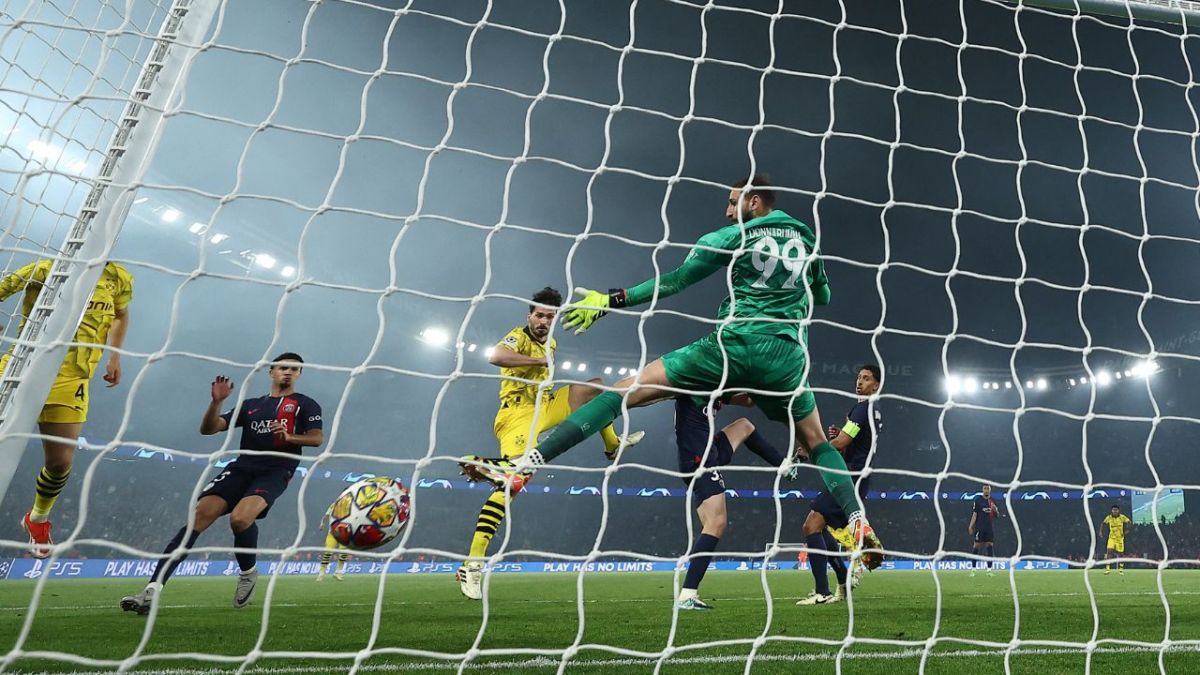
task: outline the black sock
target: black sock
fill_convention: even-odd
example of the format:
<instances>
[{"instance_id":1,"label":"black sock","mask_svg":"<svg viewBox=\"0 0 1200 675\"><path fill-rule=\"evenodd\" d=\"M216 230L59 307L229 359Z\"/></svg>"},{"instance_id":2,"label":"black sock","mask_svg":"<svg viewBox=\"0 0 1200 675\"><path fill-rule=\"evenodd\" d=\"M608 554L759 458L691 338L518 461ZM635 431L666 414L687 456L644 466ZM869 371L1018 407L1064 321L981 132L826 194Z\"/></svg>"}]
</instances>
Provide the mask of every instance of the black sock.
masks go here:
<instances>
[{"instance_id":1,"label":"black sock","mask_svg":"<svg viewBox=\"0 0 1200 675\"><path fill-rule=\"evenodd\" d=\"M234 535L234 543L236 548L256 549L258 545L258 532L257 523L252 523L249 527L241 532ZM246 572L255 566L256 562L256 552L242 552L238 551L235 556L241 571Z\"/></svg>"},{"instance_id":2,"label":"black sock","mask_svg":"<svg viewBox=\"0 0 1200 675\"><path fill-rule=\"evenodd\" d=\"M711 535L702 533L697 538L692 549L693 556L689 562L683 588L695 590L697 589L711 562L711 554L718 545L719 538Z\"/></svg>"},{"instance_id":3,"label":"black sock","mask_svg":"<svg viewBox=\"0 0 1200 675\"><path fill-rule=\"evenodd\" d=\"M163 556L159 561L155 570L151 575L151 581L165 584L174 572L177 567L188 555L184 554L173 557L170 555L180 548L187 528L183 526L175 535L164 550ZM193 530L188 538L187 548L191 549L195 544L200 534L200 531Z\"/></svg>"},{"instance_id":4,"label":"black sock","mask_svg":"<svg viewBox=\"0 0 1200 675\"><path fill-rule=\"evenodd\" d=\"M986 554L988 557L987 566L990 571L993 567L993 562L992 558L994 553L994 545L990 543L986 546Z\"/></svg>"},{"instance_id":5,"label":"black sock","mask_svg":"<svg viewBox=\"0 0 1200 675\"><path fill-rule=\"evenodd\" d=\"M815 581L815 592L824 595L830 595L830 590L827 575L827 565L828 559L823 551L827 550L822 532L806 535L806 542L811 570Z\"/></svg>"},{"instance_id":6,"label":"black sock","mask_svg":"<svg viewBox=\"0 0 1200 675\"><path fill-rule=\"evenodd\" d=\"M844 558L840 556L828 555L827 560L829 565L833 570L839 586L846 584L847 570ZM827 530L822 533L825 546L830 551L839 551L839 545Z\"/></svg>"},{"instance_id":7,"label":"black sock","mask_svg":"<svg viewBox=\"0 0 1200 675\"><path fill-rule=\"evenodd\" d=\"M756 430L749 435L744 442L746 447L769 464L775 466L781 466L785 460L784 455L777 449L760 433Z\"/></svg>"}]
</instances>

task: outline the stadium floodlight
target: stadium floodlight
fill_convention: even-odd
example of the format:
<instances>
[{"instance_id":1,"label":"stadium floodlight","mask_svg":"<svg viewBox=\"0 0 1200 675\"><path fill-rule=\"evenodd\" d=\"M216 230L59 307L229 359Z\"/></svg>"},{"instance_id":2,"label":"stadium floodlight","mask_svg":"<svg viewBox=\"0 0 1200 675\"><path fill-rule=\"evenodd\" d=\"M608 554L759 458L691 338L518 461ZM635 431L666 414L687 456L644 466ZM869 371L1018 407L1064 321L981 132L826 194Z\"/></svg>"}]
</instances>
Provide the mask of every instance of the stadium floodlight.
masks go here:
<instances>
[{"instance_id":1,"label":"stadium floodlight","mask_svg":"<svg viewBox=\"0 0 1200 675\"><path fill-rule=\"evenodd\" d=\"M444 346L450 342L450 334L446 329L439 327L428 327L419 332L419 339L429 345L439 347Z\"/></svg>"},{"instance_id":2,"label":"stadium floodlight","mask_svg":"<svg viewBox=\"0 0 1200 675\"><path fill-rule=\"evenodd\" d=\"M963 390L967 393L975 393L979 387L979 383L977 379L973 377L967 377L963 382Z\"/></svg>"},{"instance_id":3,"label":"stadium floodlight","mask_svg":"<svg viewBox=\"0 0 1200 675\"><path fill-rule=\"evenodd\" d=\"M585 368L587 367L585 363L579 363L577 366L576 370L579 372L583 372L587 369Z\"/></svg>"},{"instance_id":4,"label":"stadium floodlight","mask_svg":"<svg viewBox=\"0 0 1200 675\"><path fill-rule=\"evenodd\" d=\"M1075 378L1069 378L1068 382L1071 387L1075 386L1077 382Z\"/></svg>"},{"instance_id":5,"label":"stadium floodlight","mask_svg":"<svg viewBox=\"0 0 1200 675\"><path fill-rule=\"evenodd\" d=\"M189 233L200 235L204 234L208 227L206 223L196 221L192 223L189 227Z\"/></svg>"},{"instance_id":6,"label":"stadium floodlight","mask_svg":"<svg viewBox=\"0 0 1200 675\"><path fill-rule=\"evenodd\" d=\"M291 278L295 275L296 271L295 266L287 265L281 268L280 273L284 278Z\"/></svg>"},{"instance_id":7,"label":"stadium floodlight","mask_svg":"<svg viewBox=\"0 0 1200 675\"><path fill-rule=\"evenodd\" d=\"M277 261L274 257L266 253L253 254L253 260L257 266L267 269L271 269L276 265Z\"/></svg>"},{"instance_id":8,"label":"stadium floodlight","mask_svg":"<svg viewBox=\"0 0 1200 675\"><path fill-rule=\"evenodd\" d=\"M181 215L181 213L178 209L172 208L166 208L160 215L161 220L166 223L173 223L177 221Z\"/></svg>"},{"instance_id":9,"label":"stadium floodlight","mask_svg":"<svg viewBox=\"0 0 1200 675\"><path fill-rule=\"evenodd\" d=\"M209 239L210 243L214 244L219 244L228 239L228 235L221 233L215 233Z\"/></svg>"},{"instance_id":10,"label":"stadium floodlight","mask_svg":"<svg viewBox=\"0 0 1200 675\"><path fill-rule=\"evenodd\" d=\"M1036 387L1039 391L1048 389L1048 384L1047 380L1043 378L1039 378L1036 383Z\"/></svg>"},{"instance_id":11,"label":"stadium floodlight","mask_svg":"<svg viewBox=\"0 0 1200 675\"><path fill-rule=\"evenodd\" d=\"M610 366L606 366L603 371L605 375L611 375L614 369Z\"/></svg>"},{"instance_id":12,"label":"stadium floodlight","mask_svg":"<svg viewBox=\"0 0 1200 675\"><path fill-rule=\"evenodd\" d=\"M69 169L71 173L77 174L81 174L86 170L87 166L86 162L82 160L76 160L70 164Z\"/></svg>"},{"instance_id":13,"label":"stadium floodlight","mask_svg":"<svg viewBox=\"0 0 1200 675\"><path fill-rule=\"evenodd\" d=\"M1134 365L1129 371L1125 371L1127 376L1148 377L1160 370L1158 364L1153 360L1146 360Z\"/></svg>"},{"instance_id":14,"label":"stadium floodlight","mask_svg":"<svg viewBox=\"0 0 1200 675\"><path fill-rule=\"evenodd\" d=\"M625 375L627 372L627 368L623 367L622 367L617 370L618 375Z\"/></svg>"},{"instance_id":15,"label":"stadium floodlight","mask_svg":"<svg viewBox=\"0 0 1200 675\"><path fill-rule=\"evenodd\" d=\"M957 376L953 375L948 375L945 379L944 385L947 392L951 395L959 393L962 387L961 379Z\"/></svg>"},{"instance_id":16,"label":"stadium floodlight","mask_svg":"<svg viewBox=\"0 0 1200 675\"><path fill-rule=\"evenodd\" d=\"M1106 370L1097 371L1095 378L1095 382L1100 386L1106 386L1112 383L1112 375Z\"/></svg>"},{"instance_id":17,"label":"stadium floodlight","mask_svg":"<svg viewBox=\"0 0 1200 675\"><path fill-rule=\"evenodd\" d=\"M477 349L477 344L473 343L472 343L467 346L467 351L470 352L475 352Z\"/></svg>"},{"instance_id":18,"label":"stadium floodlight","mask_svg":"<svg viewBox=\"0 0 1200 675\"><path fill-rule=\"evenodd\" d=\"M1028 389L1033 389L1035 386L1035 382L1031 380L1027 380L1025 384L1025 388Z\"/></svg>"},{"instance_id":19,"label":"stadium floodlight","mask_svg":"<svg viewBox=\"0 0 1200 675\"><path fill-rule=\"evenodd\" d=\"M1122 376L1122 371L1118 370L1114 373L1115 380L1116 379L1122 379L1123 375Z\"/></svg>"},{"instance_id":20,"label":"stadium floodlight","mask_svg":"<svg viewBox=\"0 0 1200 675\"><path fill-rule=\"evenodd\" d=\"M1006 381L1004 384L1005 389L1011 389L1012 385L1011 381Z\"/></svg>"},{"instance_id":21,"label":"stadium floodlight","mask_svg":"<svg viewBox=\"0 0 1200 675\"><path fill-rule=\"evenodd\" d=\"M490 358L494 354L495 348L494 346L490 346L485 349L484 354L486 358Z\"/></svg>"},{"instance_id":22,"label":"stadium floodlight","mask_svg":"<svg viewBox=\"0 0 1200 675\"><path fill-rule=\"evenodd\" d=\"M1086 377L1081 377L1079 381L1081 385L1082 384L1087 384L1088 382L1088 378Z\"/></svg>"},{"instance_id":23,"label":"stadium floodlight","mask_svg":"<svg viewBox=\"0 0 1200 675\"><path fill-rule=\"evenodd\" d=\"M570 361L564 361L562 364L562 368L565 370L571 370L573 365L574 364Z\"/></svg>"}]
</instances>

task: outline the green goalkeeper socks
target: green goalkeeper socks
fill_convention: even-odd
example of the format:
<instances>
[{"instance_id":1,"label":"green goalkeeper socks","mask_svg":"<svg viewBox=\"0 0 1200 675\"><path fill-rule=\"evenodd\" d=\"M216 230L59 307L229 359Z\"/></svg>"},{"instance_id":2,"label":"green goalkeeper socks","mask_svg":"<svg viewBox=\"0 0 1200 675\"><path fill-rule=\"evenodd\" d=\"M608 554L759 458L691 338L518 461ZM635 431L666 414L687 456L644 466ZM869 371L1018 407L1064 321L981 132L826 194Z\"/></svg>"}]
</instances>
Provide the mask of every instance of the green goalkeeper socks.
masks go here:
<instances>
[{"instance_id":1,"label":"green goalkeeper socks","mask_svg":"<svg viewBox=\"0 0 1200 675\"><path fill-rule=\"evenodd\" d=\"M549 436L536 446L545 462L549 462L613 422L621 414L622 395L609 391L603 393L579 408L553 429Z\"/></svg>"},{"instance_id":2,"label":"green goalkeeper socks","mask_svg":"<svg viewBox=\"0 0 1200 675\"><path fill-rule=\"evenodd\" d=\"M847 473L836 473L832 471L821 471L820 473L830 493L837 502L848 519L861 511L861 506L855 493L853 478ZM820 467L837 471L847 471L847 466L840 452L829 443L825 442L810 450L810 458L813 464Z\"/></svg>"}]
</instances>

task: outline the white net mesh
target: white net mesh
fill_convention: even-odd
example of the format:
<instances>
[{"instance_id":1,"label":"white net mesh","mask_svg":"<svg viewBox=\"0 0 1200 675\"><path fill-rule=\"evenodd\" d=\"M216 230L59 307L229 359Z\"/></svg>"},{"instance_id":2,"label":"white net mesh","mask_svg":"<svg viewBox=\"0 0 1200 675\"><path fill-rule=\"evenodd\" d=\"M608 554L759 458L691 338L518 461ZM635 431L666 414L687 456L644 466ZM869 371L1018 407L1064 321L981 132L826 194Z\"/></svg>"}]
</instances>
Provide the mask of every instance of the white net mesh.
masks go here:
<instances>
[{"instance_id":1,"label":"white net mesh","mask_svg":"<svg viewBox=\"0 0 1200 675\"><path fill-rule=\"evenodd\" d=\"M798 663L957 672L966 657L997 671L1200 669L1188 567L1200 564L1200 523L1194 519L1196 396L1185 384L1200 358L1195 264L1200 245L1200 122L1193 97L1197 43L1178 3L1157 8L1181 21L1136 21L1090 13L1142 5L1095 2L1060 10L983 0L954 3L788 2L382 2L220 2L112 255L137 278L121 386L95 392L71 484L54 509L58 546L49 562L28 559L16 530L0 532L6 668L321 671L356 669L794 669ZM698 622L671 607L699 527L675 460L673 430L663 406L630 413L617 430L646 429L647 440L610 469L591 439L541 472L492 542L482 608L460 598L450 576L463 558L485 490L460 481L453 460L465 453L493 456L496 374L488 348L525 319L530 294L543 286L625 287L675 268L700 236L719 227L730 182L759 170L771 173L783 208L816 229L834 293L809 324L810 379L827 422L841 423L860 362L882 366L884 431L872 457L866 510L891 559L837 609L795 607L813 580L793 571L809 500L824 487L811 469L791 484L741 451L725 475L730 522L701 595L718 597L724 620ZM0 4L0 246L5 272L60 251L168 9L166 2L26 2ZM265 393L264 364L283 350L302 353L307 367L298 389L324 405L325 439L260 526L260 586L251 611L229 616L233 550L223 524L205 533L145 623L125 621L98 639L122 595L135 592L204 484L239 445L234 433L206 440L193 432L215 373L232 376L238 401ZM717 275L682 295L608 317L581 339L556 328L555 385L601 377L609 384L709 331L726 280ZM316 522L337 493L363 474L396 475L413 489L414 518L397 546L354 556L345 585L309 585L324 543ZM970 500L987 481L1001 506L994 559L1005 577L984 587L959 572L984 561L966 536ZM1135 520L1126 542L1130 586L1117 588L1090 573L1106 552L1098 527L1114 501ZM42 456L32 442L2 503L8 523L28 509ZM790 444L784 428L745 412L782 449ZM17 299L3 305L7 338L15 338Z\"/></svg>"}]
</instances>

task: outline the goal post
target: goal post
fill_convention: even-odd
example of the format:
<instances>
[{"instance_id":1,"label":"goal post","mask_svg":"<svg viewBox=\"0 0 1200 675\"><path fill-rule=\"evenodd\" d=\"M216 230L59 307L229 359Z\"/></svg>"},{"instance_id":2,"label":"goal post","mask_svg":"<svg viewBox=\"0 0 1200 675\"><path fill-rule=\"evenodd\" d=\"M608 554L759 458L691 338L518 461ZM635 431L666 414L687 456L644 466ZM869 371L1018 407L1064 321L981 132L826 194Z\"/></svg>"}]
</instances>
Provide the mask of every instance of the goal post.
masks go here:
<instances>
[{"instance_id":1,"label":"goal post","mask_svg":"<svg viewBox=\"0 0 1200 675\"><path fill-rule=\"evenodd\" d=\"M0 498L2 500L31 436L29 429L36 421L86 306L123 224L138 187L150 163L170 106L178 103L188 68L201 46L220 1L216 0L174 0L163 20L153 46L125 106L86 199L58 251L46 281L12 349L12 355L0 382ZM35 167L19 176L14 201L19 205L29 178L47 169ZM71 106L88 97L97 80L94 76L87 89L71 102ZM13 210L10 223L0 223L1 228L12 229L20 215L20 206ZM65 112L44 133L52 133ZM27 12L39 3L29 3Z\"/></svg>"}]
</instances>

